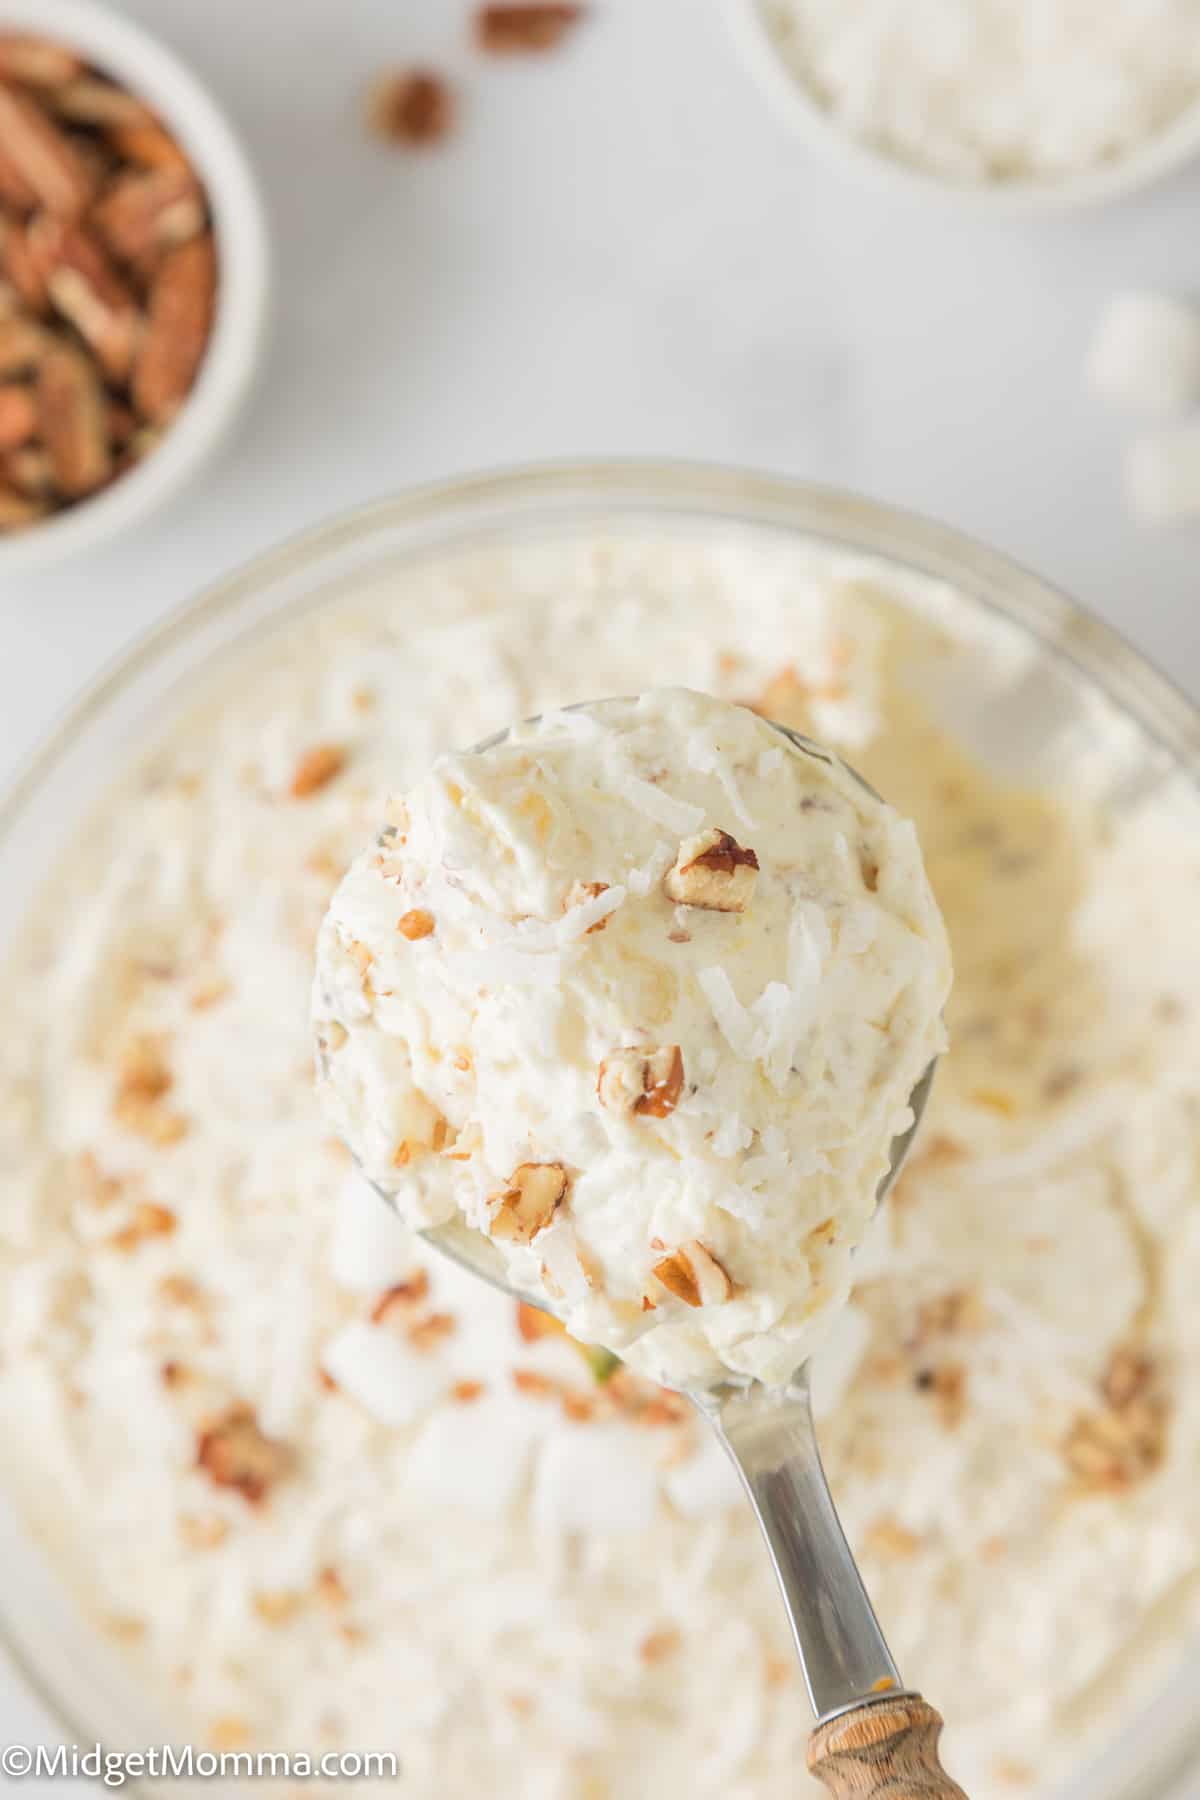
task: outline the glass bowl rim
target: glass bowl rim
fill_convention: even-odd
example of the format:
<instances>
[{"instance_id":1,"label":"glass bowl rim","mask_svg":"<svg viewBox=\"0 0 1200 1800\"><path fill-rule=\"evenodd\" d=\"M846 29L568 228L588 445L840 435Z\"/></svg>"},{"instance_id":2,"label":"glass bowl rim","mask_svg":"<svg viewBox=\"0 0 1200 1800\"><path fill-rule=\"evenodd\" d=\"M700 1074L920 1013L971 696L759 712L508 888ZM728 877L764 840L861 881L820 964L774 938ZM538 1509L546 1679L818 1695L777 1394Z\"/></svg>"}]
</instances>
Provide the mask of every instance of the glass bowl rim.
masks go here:
<instances>
[{"instance_id":1,"label":"glass bowl rim","mask_svg":"<svg viewBox=\"0 0 1200 1800\"><path fill-rule=\"evenodd\" d=\"M256 593L353 544L394 528L438 528L441 543L463 540L473 522L513 523L514 508L533 521L641 514L648 520L691 515L711 523L770 527L905 566L961 590L985 608L1024 628L1072 663L1200 781L1200 707L1123 634L1018 561L924 515L843 490L757 469L699 462L632 458L536 463L434 480L341 511L259 552L181 602L122 648L79 690L0 788L0 835L7 831L61 753L137 675Z\"/></svg>"}]
</instances>

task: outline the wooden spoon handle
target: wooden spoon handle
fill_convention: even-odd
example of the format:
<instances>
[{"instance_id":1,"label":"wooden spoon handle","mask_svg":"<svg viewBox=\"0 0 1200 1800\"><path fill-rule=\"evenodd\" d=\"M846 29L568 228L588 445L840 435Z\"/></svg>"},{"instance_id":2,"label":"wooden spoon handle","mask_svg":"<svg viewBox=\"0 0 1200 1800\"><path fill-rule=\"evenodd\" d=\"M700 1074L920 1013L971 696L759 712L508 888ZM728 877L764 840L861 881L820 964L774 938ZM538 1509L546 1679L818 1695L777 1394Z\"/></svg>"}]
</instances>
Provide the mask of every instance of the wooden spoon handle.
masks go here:
<instances>
[{"instance_id":1,"label":"wooden spoon handle","mask_svg":"<svg viewBox=\"0 0 1200 1800\"><path fill-rule=\"evenodd\" d=\"M867 1701L817 1726L809 1740L808 1768L840 1800L957 1800L966 1800L962 1789L945 1774L938 1757L938 1743L943 1723L939 1713L916 1694Z\"/></svg>"}]
</instances>

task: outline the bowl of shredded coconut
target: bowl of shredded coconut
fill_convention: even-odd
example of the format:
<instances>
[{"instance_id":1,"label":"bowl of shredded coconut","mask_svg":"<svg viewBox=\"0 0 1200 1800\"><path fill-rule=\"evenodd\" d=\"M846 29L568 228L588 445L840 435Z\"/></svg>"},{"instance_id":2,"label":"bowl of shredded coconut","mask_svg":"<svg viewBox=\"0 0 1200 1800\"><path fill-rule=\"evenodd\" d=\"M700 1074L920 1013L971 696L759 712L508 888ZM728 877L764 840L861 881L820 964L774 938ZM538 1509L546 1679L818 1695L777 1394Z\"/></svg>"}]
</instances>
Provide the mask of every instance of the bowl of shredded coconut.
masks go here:
<instances>
[{"instance_id":1,"label":"bowl of shredded coconut","mask_svg":"<svg viewBox=\"0 0 1200 1800\"><path fill-rule=\"evenodd\" d=\"M726 13L750 65L772 94L782 115L812 143L862 174L885 178L917 191L941 191L996 207L1038 210L1100 202L1123 195L1178 168L1200 149L1200 7L1195 0L1103 0L832 0L727 0Z\"/></svg>"},{"instance_id":2,"label":"bowl of shredded coconut","mask_svg":"<svg viewBox=\"0 0 1200 1800\"><path fill-rule=\"evenodd\" d=\"M210 1757L293 1751L349 1778L365 1754L395 1756L414 1800L645 1800L652 1793L763 1800L795 1792L810 1722L768 1563L733 1473L680 1396L435 1254L384 1205L344 1151L315 1096L309 1003L316 938L333 896L397 790L514 721L664 682L744 706L830 748L915 823L956 966L945 1055L911 1160L850 1265L851 1298L813 1362L823 1453L842 1516L900 1666L945 1709L947 1758L976 1800L1124 1799L1157 1791L1198 1746L1189 1685L1200 1624L1200 1344L1194 1295L1200 1276L1200 978L1193 945L1200 892L1200 720L1192 706L1076 606L967 540L868 503L757 475L627 465L506 474L414 493L336 521L261 559L170 619L85 697L0 806L0 917L8 1027L0 1037L0 1649L52 1708L64 1744L191 1744ZM637 1091L665 1104L672 1069L654 1067ZM433 948L410 918L404 953Z\"/></svg>"}]
</instances>

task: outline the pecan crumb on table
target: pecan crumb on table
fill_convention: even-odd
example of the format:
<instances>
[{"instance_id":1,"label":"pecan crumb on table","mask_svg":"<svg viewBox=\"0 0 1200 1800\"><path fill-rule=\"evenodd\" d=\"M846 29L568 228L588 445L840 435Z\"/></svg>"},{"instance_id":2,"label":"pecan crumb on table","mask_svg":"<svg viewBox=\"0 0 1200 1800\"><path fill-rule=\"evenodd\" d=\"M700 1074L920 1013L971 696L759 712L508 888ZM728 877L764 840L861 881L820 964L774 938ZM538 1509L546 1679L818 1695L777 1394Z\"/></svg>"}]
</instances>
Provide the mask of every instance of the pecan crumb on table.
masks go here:
<instances>
[{"instance_id":1,"label":"pecan crumb on table","mask_svg":"<svg viewBox=\"0 0 1200 1800\"><path fill-rule=\"evenodd\" d=\"M586 8L577 4L532 3L482 5L476 13L476 35L478 44L484 51L495 54L542 52L556 48L564 36L584 15Z\"/></svg>"},{"instance_id":2,"label":"pecan crumb on table","mask_svg":"<svg viewBox=\"0 0 1200 1800\"><path fill-rule=\"evenodd\" d=\"M432 146L445 138L453 127L454 103L450 85L437 72L421 69L392 70L375 82L368 98L368 124L373 134L381 140L401 147L420 148Z\"/></svg>"}]
</instances>

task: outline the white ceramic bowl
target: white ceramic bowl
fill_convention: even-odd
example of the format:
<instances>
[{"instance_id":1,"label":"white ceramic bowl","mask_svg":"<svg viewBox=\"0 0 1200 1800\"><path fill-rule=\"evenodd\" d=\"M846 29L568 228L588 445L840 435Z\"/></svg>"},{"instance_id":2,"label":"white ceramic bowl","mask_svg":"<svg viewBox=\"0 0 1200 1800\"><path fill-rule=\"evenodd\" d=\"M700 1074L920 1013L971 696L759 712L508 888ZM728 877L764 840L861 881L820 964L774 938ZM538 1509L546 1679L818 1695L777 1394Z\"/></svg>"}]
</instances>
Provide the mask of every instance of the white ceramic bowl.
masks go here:
<instances>
[{"instance_id":1,"label":"white ceramic bowl","mask_svg":"<svg viewBox=\"0 0 1200 1800\"><path fill-rule=\"evenodd\" d=\"M778 116L820 156L873 185L971 208L992 215L1043 215L1096 206L1126 197L1179 170L1200 153L1200 99L1185 110L1170 126L1127 154L1070 177L1003 182L953 181L866 144L843 129L806 89L776 45L757 0L722 0L722 8L743 61L760 83Z\"/></svg>"},{"instance_id":2,"label":"white ceramic bowl","mask_svg":"<svg viewBox=\"0 0 1200 1800\"><path fill-rule=\"evenodd\" d=\"M187 152L207 190L219 258L219 289L212 335L193 390L159 446L144 461L100 493L22 531L0 537L0 595L5 576L98 543L143 518L196 474L225 436L246 397L262 351L269 292L269 244L261 196L250 163L224 114L183 64L144 30L91 0L0 0L0 31L26 31L67 43L160 112Z\"/></svg>"}]
</instances>

